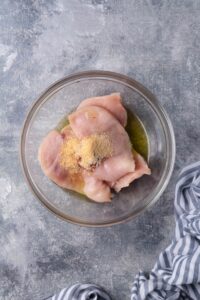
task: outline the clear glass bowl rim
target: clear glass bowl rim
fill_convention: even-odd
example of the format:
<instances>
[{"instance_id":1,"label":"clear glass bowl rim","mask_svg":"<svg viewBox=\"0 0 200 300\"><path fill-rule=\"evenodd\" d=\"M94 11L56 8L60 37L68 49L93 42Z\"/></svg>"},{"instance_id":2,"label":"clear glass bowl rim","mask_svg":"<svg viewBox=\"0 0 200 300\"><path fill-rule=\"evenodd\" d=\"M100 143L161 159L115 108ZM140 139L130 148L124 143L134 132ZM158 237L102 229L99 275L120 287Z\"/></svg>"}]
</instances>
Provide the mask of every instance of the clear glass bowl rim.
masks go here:
<instances>
[{"instance_id":1,"label":"clear glass bowl rim","mask_svg":"<svg viewBox=\"0 0 200 300\"><path fill-rule=\"evenodd\" d=\"M94 70L90 70L72 74L64 77L50 85L46 90L41 93L31 107L26 117L22 128L20 142L20 161L25 178L32 192L48 210L63 220L78 225L90 227L105 227L125 222L133 219L155 203L160 197L166 188L174 168L176 149L175 138L173 128L170 120L165 110L158 101L156 97L145 87L134 79L122 74L110 71ZM60 211L44 198L39 191L31 178L26 161L25 152L26 137L32 118L41 105L49 99L49 95L55 92L63 86L78 80L86 79L90 79L92 78L112 80L130 87L135 90L144 97L147 102L151 105L159 118L162 125L169 151L167 154L166 164L162 179L149 200L149 202L139 208L138 210L131 212L128 216L119 218L111 222L108 221L100 223L93 223L81 220L78 219L65 214Z\"/></svg>"}]
</instances>

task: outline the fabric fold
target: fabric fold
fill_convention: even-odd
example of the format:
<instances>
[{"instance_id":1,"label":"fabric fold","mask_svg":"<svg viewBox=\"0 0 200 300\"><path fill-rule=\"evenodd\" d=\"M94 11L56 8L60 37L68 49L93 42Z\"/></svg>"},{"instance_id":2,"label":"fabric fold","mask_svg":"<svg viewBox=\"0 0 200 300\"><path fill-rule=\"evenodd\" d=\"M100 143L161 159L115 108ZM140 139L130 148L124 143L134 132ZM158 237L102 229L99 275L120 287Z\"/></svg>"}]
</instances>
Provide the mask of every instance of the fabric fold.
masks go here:
<instances>
[{"instance_id":1,"label":"fabric fold","mask_svg":"<svg viewBox=\"0 0 200 300\"><path fill-rule=\"evenodd\" d=\"M107 293L101 286L93 284L78 283L73 285L68 288L65 288L55 295L50 297L45 300L111 300L110 296Z\"/></svg>"},{"instance_id":2,"label":"fabric fold","mask_svg":"<svg viewBox=\"0 0 200 300\"><path fill-rule=\"evenodd\" d=\"M175 208L175 219L176 223L175 232L175 236L170 245L161 253L157 262L147 278L144 273L140 272L136 277L133 286L131 300L180 300L185 299L200 300L200 162L197 162L183 169L178 178L175 191L175 200L174 204Z\"/></svg>"}]
</instances>

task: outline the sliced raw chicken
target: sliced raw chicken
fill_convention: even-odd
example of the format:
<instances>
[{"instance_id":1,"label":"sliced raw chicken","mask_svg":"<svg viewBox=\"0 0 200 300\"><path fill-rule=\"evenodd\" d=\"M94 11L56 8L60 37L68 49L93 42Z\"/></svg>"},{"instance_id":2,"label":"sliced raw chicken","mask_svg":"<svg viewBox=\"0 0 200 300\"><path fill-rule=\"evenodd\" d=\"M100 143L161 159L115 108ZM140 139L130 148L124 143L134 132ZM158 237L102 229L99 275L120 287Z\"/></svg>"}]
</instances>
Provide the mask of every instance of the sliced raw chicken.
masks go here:
<instances>
[{"instance_id":1,"label":"sliced raw chicken","mask_svg":"<svg viewBox=\"0 0 200 300\"><path fill-rule=\"evenodd\" d=\"M110 202L111 200L111 192L110 188L108 184L94 177L93 175L87 172L85 173L84 174L84 182L85 180L84 192L88 197L89 198L97 202Z\"/></svg>"},{"instance_id":2,"label":"sliced raw chicken","mask_svg":"<svg viewBox=\"0 0 200 300\"><path fill-rule=\"evenodd\" d=\"M82 108L88 106L96 106L101 107L105 109L111 113L121 124L124 128L126 126L127 122L127 113L125 109L122 104L121 99L120 93L114 93L109 95L98 97L88 98L81 102L77 109Z\"/></svg>"},{"instance_id":3,"label":"sliced raw chicken","mask_svg":"<svg viewBox=\"0 0 200 300\"><path fill-rule=\"evenodd\" d=\"M130 183L144 175L150 175L151 173L151 171L148 166L146 162L141 155L135 152L134 155L135 162L136 168L135 166L135 171L131 173L129 173L122 177L118 180L112 185L112 188L114 188L116 192L119 192L122 188L127 187L128 187Z\"/></svg>"},{"instance_id":4,"label":"sliced raw chicken","mask_svg":"<svg viewBox=\"0 0 200 300\"><path fill-rule=\"evenodd\" d=\"M63 143L65 141L71 137L74 137L74 135L70 127L71 126L66 126L60 133L55 130L51 131L45 138L42 143L39 149L38 158L42 169L45 175L49 177L53 181L60 186L64 188L70 189L76 191L80 193L84 193L87 197L97 202L110 202L111 194L109 185L93 177L86 171L80 171L79 173L73 174L71 173L60 165L59 158L60 150Z\"/></svg>"},{"instance_id":5,"label":"sliced raw chicken","mask_svg":"<svg viewBox=\"0 0 200 300\"><path fill-rule=\"evenodd\" d=\"M49 177L53 181L61 187L77 191L82 193L84 183L82 173L75 174L71 174L65 169L61 167L59 161L59 157L60 149L65 139L73 134L70 128L66 128L63 132L64 136L60 133L55 130L51 131L44 139L39 149L38 158L42 169L45 175Z\"/></svg>"},{"instance_id":6,"label":"sliced raw chicken","mask_svg":"<svg viewBox=\"0 0 200 300\"><path fill-rule=\"evenodd\" d=\"M114 116L105 109L97 106L88 106L80 109L74 112L68 116L68 119L71 127L73 131L78 138L83 138L90 135L95 134L103 133L107 131L110 127L111 128L116 125L121 127L123 130L123 128Z\"/></svg>"},{"instance_id":7,"label":"sliced raw chicken","mask_svg":"<svg viewBox=\"0 0 200 300\"><path fill-rule=\"evenodd\" d=\"M104 181L109 181L109 182L117 180L126 174L135 171L135 164L132 153L130 141L128 135L125 130L120 124L114 116L110 114L107 110L100 107L94 106L88 106L83 108L76 111L69 116L70 125L74 133L80 138L96 133L102 134L103 133L107 134L110 138L113 149L112 157L109 158L102 162L99 167L95 168L93 175L97 178Z\"/></svg>"},{"instance_id":8,"label":"sliced raw chicken","mask_svg":"<svg viewBox=\"0 0 200 300\"><path fill-rule=\"evenodd\" d=\"M81 103L76 111L69 115L69 124L60 131L53 130L45 137L39 149L38 158L43 171L48 177L61 187L74 190L80 193L84 193L89 198L97 202L109 202L111 199L111 188L118 192L124 187L128 186L131 182L145 174L151 173L144 159L138 153L132 152L132 147L127 133L124 128L127 121L127 114L121 102L120 94L116 93L107 96L90 98L85 100Z\"/></svg>"}]
</instances>

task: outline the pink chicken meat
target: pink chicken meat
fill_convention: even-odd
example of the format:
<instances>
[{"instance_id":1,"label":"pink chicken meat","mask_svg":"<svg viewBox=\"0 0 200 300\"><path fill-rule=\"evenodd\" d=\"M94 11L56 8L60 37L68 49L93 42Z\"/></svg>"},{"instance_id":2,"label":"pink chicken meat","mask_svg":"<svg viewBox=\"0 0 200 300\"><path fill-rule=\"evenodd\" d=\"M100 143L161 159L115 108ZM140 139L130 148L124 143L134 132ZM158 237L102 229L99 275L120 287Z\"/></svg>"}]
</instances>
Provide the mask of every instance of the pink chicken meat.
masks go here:
<instances>
[{"instance_id":1,"label":"pink chicken meat","mask_svg":"<svg viewBox=\"0 0 200 300\"><path fill-rule=\"evenodd\" d=\"M132 154L130 141L128 135L124 129L118 121L113 115L103 108L95 106L87 106L80 109L69 115L69 119L70 125L73 131L78 138L83 138L92 134L96 133L100 134L105 133L109 136L113 147L113 152L111 157L102 162L99 166L95 168L92 175L97 178L103 181L110 182L114 182L126 174L130 173L135 171L135 162Z\"/></svg>"},{"instance_id":2,"label":"pink chicken meat","mask_svg":"<svg viewBox=\"0 0 200 300\"><path fill-rule=\"evenodd\" d=\"M120 123L123 127L125 127L127 122L127 114L125 109L122 104L121 99L120 93L113 93L111 94L106 96L96 97L86 99L81 102L77 109L79 109L88 106L97 106L105 109L111 113Z\"/></svg>"},{"instance_id":3,"label":"pink chicken meat","mask_svg":"<svg viewBox=\"0 0 200 300\"><path fill-rule=\"evenodd\" d=\"M150 174L150 170L145 161L138 153L132 151L132 147L127 133L124 128L127 122L127 114L121 102L121 98L119 93L114 93L106 96L90 98L81 102L76 111L68 116L69 125L63 129L60 133L54 130L49 133L43 141L39 149L39 161L43 171L50 179L60 186L69 189L83 193L89 198L97 202L107 202L111 201L111 188L118 192L123 188L128 186L131 182L145 174ZM68 169L62 167L59 160L61 146L73 136L79 141L94 135L106 135L109 139L112 149L112 155L102 160L101 163L89 170L85 169L81 166L78 173L72 175Z\"/></svg>"},{"instance_id":4,"label":"pink chicken meat","mask_svg":"<svg viewBox=\"0 0 200 300\"><path fill-rule=\"evenodd\" d=\"M58 185L62 187L80 192L82 191L82 187L84 182L82 174L76 174L73 176L65 169L60 165L59 160L59 155L60 149L65 140L74 135L72 131L71 131L70 127L64 129L62 133L57 132L56 130L52 130L44 139L42 143L39 148L38 157L41 167L45 175L48 177Z\"/></svg>"}]
</instances>

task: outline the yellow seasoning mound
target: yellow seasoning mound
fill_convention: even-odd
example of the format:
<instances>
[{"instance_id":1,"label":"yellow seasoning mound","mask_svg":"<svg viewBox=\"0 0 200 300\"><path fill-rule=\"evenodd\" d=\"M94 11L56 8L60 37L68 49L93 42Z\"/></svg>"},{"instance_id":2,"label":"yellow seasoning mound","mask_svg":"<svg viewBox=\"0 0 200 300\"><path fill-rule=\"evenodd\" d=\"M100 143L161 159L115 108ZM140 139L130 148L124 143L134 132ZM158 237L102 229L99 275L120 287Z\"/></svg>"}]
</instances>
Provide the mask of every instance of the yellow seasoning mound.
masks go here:
<instances>
[{"instance_id":1,"label":"yellow seasoning mound","mask_svg":"<svg viewBox=\"0 0 200 300\"><path fill-rule=\"evenodd\" d=\"M74 173L79 172L81 167L87 170L91 170L95 167L99 165L103 160L112 156L113 151L112 144L108 135L106 134L93 134L82 139L72 138L69 139L62 145L60 153L60 162L61 166L65 168Z\"/></svg>"},{"instance_id":2,"label":"yellow seasoning mound","mask_svg":"<svg viewBox=\"0 0 200 300\"><path fill-rule=\"evenodd\" d=\"M78 154L80 157L80 164L83 168L88 169L89 169L100 164L103 159L104 161L104 159L112 156L112 145L109 136L105 134L93 134L93 135L83 138L80 142L80 146L78 150Z\"/></svg>"},{"instance_id":3,"label":"yellow seasoning mound","mask_svg":"<svg viewBox=\"0 0 200 300\"><path fill-rule=\"evenodd\" d=\"M65 141L61 147L60 154L60 164L63 168L67 169L73 173L78 173L80 166L79 168L78 162L76 157L76 153L79 146L79 140L76 138L69 138L66 142Z\"/></svg>"}]
</instances>

